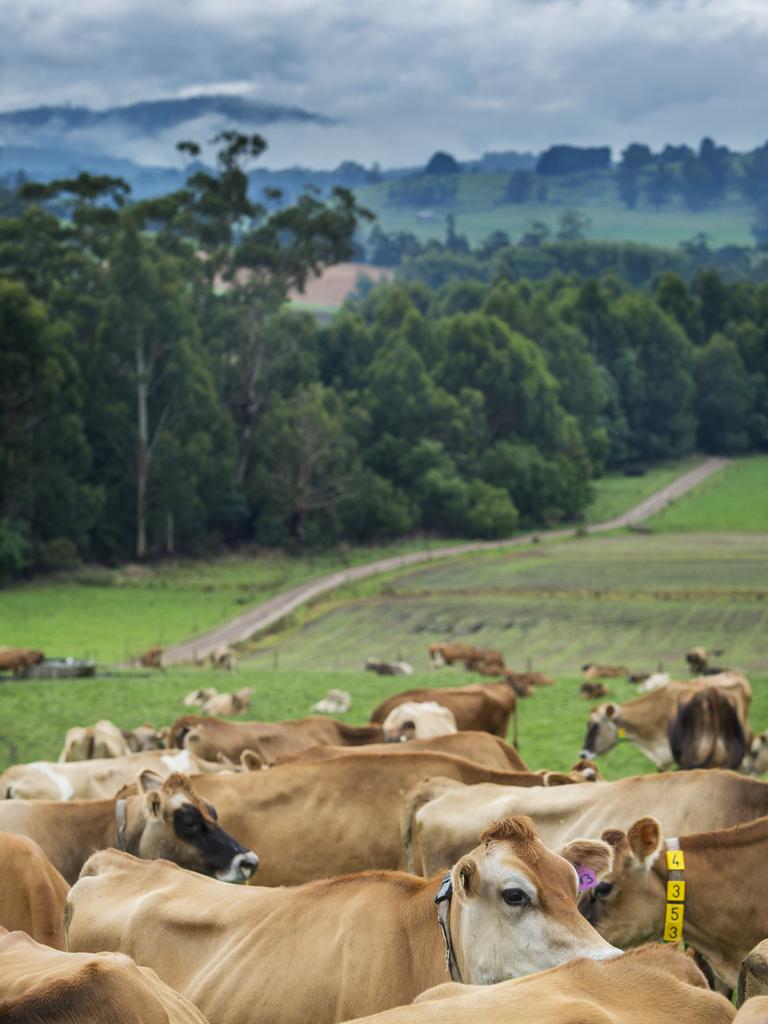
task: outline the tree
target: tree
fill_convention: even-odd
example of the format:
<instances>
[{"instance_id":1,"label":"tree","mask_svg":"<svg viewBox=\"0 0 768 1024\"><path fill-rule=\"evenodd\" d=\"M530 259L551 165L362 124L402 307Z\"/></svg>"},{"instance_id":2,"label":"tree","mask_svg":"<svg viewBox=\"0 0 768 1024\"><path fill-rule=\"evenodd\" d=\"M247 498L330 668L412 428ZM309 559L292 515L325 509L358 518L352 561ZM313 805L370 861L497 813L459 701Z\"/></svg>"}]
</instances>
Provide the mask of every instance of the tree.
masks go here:
<instances>
[{"instance_id":1,"label":"tree","mask_svg":"<svg viewBox=\"0 0 768 1024\"><path fill-rule=\"evenodd\" d=\"M460 166L453 156L446 152L438 151L432 155L425 168L423 173L426 175L435 175L458 174L461 170Z\"/></svg>"},{"instance_id":2,"label":"tree","mask_svg":"<svg viewBox=\"0 0 768 1024\"><path fill-rule=\"evenodd\" d=\"M642 170L654 160L650 149L646 144L631 143L622 153L622 157L616 172L617 186L620 198L628 208L635 209L640 193L639 178Z\"/></svg>"},{"instance_id":3,"label":"tree","mask_svg":"<svg viewBox=\"0 0 768 1024\"><path fill-rule=\"evenodd\" d=\"M568 242L583 241L587 232L591 226L591 220L577 209L569 209L560 214L558 230L556 236L558 241Z\"/></svg>"},{"instance_id":4,"label":"tree","mask_svg":"<svg viewBox=\"0 0 768 1024\"><path fill-rule=\"evenodd\" d=\"M720 334L714 334L697 355L695 371L696 385L696 401L699 423L699 442L705 451L731 453L743 452L749 445L749 425L751 406L750 382L737 348L734 342Z\"/></svg>"},{"instance_id":5,"label":"tree","mask_svg":"<svg viewBox=\"0 0 768 1024\"><path fill-rule=\"evenodd\" d=\"M535 179L533 172L526 170L515 170L510 175L502 201L517 204L523 204L529 201L533 187Z\"/></svg>"}]
</instances>

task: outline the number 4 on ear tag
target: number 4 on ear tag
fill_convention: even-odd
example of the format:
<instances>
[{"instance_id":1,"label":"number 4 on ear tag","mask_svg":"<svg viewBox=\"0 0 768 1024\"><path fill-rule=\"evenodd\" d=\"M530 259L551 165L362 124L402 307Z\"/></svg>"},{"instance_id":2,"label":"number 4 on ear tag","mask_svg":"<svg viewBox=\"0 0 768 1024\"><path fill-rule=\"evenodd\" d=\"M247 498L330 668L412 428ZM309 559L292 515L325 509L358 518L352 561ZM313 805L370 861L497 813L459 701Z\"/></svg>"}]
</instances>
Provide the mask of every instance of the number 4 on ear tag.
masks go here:
<instances>
[{"instance_id":1,"label":"number 4 on ear tag","mask_svg":"<svg viewBox=\"0 0 768 1024\"><path fill-rule=\"evenodd\" d=\"M669 870L685 870L685 862L683 850L666 850L667 866Z\"/></svg>"}]
</instances>

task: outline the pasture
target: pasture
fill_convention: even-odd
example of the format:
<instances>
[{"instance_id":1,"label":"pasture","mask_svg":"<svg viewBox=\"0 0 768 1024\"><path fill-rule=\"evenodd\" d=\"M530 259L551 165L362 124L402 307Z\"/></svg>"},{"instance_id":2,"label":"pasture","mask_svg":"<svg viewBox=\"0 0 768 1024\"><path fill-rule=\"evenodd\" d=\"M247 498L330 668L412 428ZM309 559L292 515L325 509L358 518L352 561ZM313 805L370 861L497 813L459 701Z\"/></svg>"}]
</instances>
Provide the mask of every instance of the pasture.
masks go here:
<instances>
[{"instance_id":1,"label":"pasture","mask_svg":"<svg viewBox=\"0 0 768 1024\"><path fill-rule=\"evenodd\" d=\"M768 531L768 457L755 455L736 460L692 491L673 502L649 522L654 531L665 531L678 533L698 530L761 532Z\"/></svg>"},{"instance_id":2,"label":"pasture","mask_svg":"<svg viewBox=\"0 0 768 1024\"><path fill-rule=\"evenodd\" d=\"M655 465L649 468L643 476L628 476L621 474L610 474L592 481L593 498L584 515L584 524L591 525L608 521L634 507L652 494L663 488L674 480L697 466L702 460L700 456L693 455L683 459L673 460Z\"/></svg>"}]
</instances>

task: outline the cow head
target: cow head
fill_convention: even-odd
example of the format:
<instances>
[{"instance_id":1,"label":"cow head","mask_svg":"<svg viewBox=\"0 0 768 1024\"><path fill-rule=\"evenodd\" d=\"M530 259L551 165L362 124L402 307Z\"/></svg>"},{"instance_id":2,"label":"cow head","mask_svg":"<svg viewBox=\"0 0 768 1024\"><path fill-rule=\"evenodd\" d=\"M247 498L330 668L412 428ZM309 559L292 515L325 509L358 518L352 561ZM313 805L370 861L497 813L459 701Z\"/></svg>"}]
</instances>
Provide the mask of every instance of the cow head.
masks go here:
<instances>
[{"instance_id":1,"label":"cow head","mask_svg":"<svg viewBox=\"0 0 768 1024\"><path fill-rule=\"evenodd\" d=\"M625 948L661 938L664 927L664 910L666 902L665 876L652 869L664 847L659 823L653 817L643 817L634 823L626 833L617 829L604 831L602 837L614 850L613 869L597 886L583 895L580 901L580 909L589 922L611 943Z\"/></svg>"},{"instance_id":2,"label":"cow head","mask_svg":"<svg viewBox=\"0 0 768 1024\"><path fill-rule=\"evenodd\" d=\"M620 709L619 705L612 703L605 703L591 711L588 720L586 733L580 757L584 759L591 760L600 755L608 752L617 744L619 737L618 717Z\"/></svg>"},{"instance_id":3,"label":"cow head","mask_svg":"<svg viewBox=\"0 0 768 1024\"><path fill-rule=\"evenodd\" d=\"M126 807L125 850L144 859L166 858L187 869L213 876L222 881L244 883L256 872L259 862L258 856L245 848L221 828L217 821L215 809L195 795L187 776L175 772L164 780L154 771L144 770L137 780L139 794L127 799Z\"/></svg>"},{"instance_id":4,"label":"cow head","mask_svg":"<svg viewBox=\"0 0 768 1024\"><path fill-rule=\"evenodd\" d=\"M762 774L768 770L768 729L762 733L755 735L752 739L743 760L740 770L750 774Z\"/></svg>"},{"instance_id":5,"label":"cow head","mask_svg":"<svg viewBox=\"0 0 768 1024\"><path fill-rule=\"evenodd\" d=\"M530 818L519 816L492 824L480 838L480 845L454 865L451 874L453 892L450 919L453 946L463 981L468 984L488 984L545 970L577 957L603 959L620 953L600 937L578 911L576 900L579 882L574 863L590 869L598 879L611 869L612 849L600 840L572 843L559 855L546 849L534 830Z\"/></svg>"}]
</instances>

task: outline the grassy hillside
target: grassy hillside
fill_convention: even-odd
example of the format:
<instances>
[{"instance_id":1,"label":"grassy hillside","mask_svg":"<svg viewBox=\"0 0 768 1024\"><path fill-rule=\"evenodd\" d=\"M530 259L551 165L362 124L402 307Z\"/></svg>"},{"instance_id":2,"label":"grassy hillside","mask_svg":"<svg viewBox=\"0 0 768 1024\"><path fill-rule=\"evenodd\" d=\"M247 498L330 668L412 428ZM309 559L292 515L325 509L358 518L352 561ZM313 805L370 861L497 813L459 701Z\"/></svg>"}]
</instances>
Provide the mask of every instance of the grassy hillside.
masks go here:
<instances>
[{"instance_id":1,"label":"grassy hillside","mask_svg":"<svg viewBox=\"0 0 768 1024\"><path fill-rule=\"evenodd\" d=\"M622 474L611 474L594 481L592 485L594 497L587 509L584 519L586 524L595 524L607 521L631 509L678 477L692 469L703 460L698 456L690 456L684 459L674 460L653 466L642 476L626 476Z\"/></svg>"},{"instance_id":2,"label":"grassy hillside","mask_svg":"<svg viewBox=\"0 0 768 1024\"><path fill-rule=\"evenodd\" d=\"M768 456L752 456L735 461L688 494L681 497L652 519L650 524L655 531L682 532L697 530L736 531L768 531Z\"/></svg>"}]
</instances>

